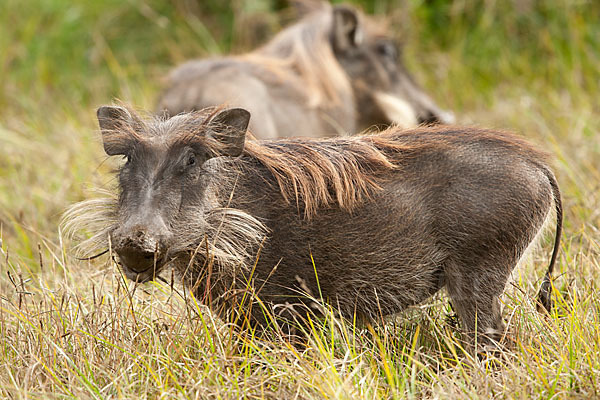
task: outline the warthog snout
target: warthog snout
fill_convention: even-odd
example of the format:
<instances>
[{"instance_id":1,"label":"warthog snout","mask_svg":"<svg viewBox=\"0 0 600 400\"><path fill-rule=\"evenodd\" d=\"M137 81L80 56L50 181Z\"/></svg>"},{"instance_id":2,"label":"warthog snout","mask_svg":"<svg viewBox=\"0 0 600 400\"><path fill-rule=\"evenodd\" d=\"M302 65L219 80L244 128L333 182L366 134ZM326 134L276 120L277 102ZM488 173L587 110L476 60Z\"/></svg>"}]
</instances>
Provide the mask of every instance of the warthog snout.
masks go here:
<instances>
[{"instance_id":1,"label":"warthog snout","mask_svg":"<svg viewBox=\"0 0 600 400\"><path fill-rule=\"evenodd\" d=\"M455 118L454 113L448 111L440 110L430 111L418 116L418 123L427 125L444 124L452 124L455 122Z\"/></svg>"},{"instance_id":2,"label":"warthog snout","mask_svg":"<svg viewBox=\"0 0 600 400\"><path fill-rule=\"evenodd\" d=\"M152 279L165 262L165 257L168 244L168 240L169 234L164 223L160 223L159 226L141 225L137 225L130 227L126 226L115 231L112 238L115 252L117 253L124 272L130 279L144 282Z\"/></svg>"}]
</instances>

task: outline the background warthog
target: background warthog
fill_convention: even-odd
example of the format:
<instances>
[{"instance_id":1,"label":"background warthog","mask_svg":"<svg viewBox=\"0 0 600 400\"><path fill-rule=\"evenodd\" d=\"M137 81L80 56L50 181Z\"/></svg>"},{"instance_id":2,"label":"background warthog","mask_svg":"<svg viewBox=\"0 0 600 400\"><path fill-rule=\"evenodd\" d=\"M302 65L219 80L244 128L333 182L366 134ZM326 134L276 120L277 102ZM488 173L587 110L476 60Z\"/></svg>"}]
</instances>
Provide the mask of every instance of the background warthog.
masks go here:
<instances>
[{"instance_id":1,"label":"background warthog","mask_svg":"<svg viewBox=\"0 0 600 400\"><path fill-rule=\"evenodd\" d=\"M431 99L418 85L403 66L397 47L381 26L349 6L324 6L281 32L262 48L243 56L206 59L187 62L170 73L169 82L158 103L158 112L166 111L171 115L223 104L247 108L254 116L250 128L255 135L261 138L271 138L287 136L322 136L356 132L375 124L387 125L393 122L406 128L422 123L451 122L452 114L439 109Z\"/></svg>"},{"instance_id":2,"label":"background warthog","mask_svg":"<svg viewBox=\"0 0 600 400\"><path fill-rule=\"evenodd\" d=\"M347 317L357 314L366 320L392 314L421 302L445 286L466 330L495 339L503 330L499 298L512 270L556 206L558 223L554 251L540 294L541 304L550 308L549 282L560 240L562 214L559 189L543 155L521 139L507 133L455 128L422 128L406 132L393 127L378 135L316 140L300 139L243 142L250 115L243 109L213 110L180 115L167 120L144 120L120 107L101 107L98 113L106 154L128 157L119 173L120 199L79 204L67 216L72 229L80 219L104 221L104 225L86 245L108 246L108 236L119 257L123 272L132 280L143 282L153 279L167 264L174 267L200 298L211 299L213 305L231 305L234 292L245 287L260 248L256 269L252 271L252 283L260 298L281 318L291 318L291 310L309 302L304 294L320 295ZM255 306L251 313L256 323L265 324L263 312Z\"/></svg>"}]
</instances>

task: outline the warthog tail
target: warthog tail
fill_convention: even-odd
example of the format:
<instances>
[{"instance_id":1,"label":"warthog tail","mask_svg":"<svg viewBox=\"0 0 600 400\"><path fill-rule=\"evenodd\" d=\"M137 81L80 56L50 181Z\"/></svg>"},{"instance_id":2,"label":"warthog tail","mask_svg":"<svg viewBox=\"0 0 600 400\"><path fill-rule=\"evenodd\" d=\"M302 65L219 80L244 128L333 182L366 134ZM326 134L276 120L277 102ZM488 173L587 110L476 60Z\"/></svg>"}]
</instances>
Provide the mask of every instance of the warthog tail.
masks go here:
<instances>
[{"instance_id":1,"label":"warthog tail","mask_svg":"<svg viewBox=\"0 0 600 400\"><path fill-rule=\"evenodd\" d=\"M556 233L553 251L548 269L543 279L538 296L538 311L542 311L544 309L549 312L552 307L552 301L551 297L552 287L552 274L559 250L562 230L563 211L560 191L555 176L549 169L544 168L552 189L556 211L556 216L557 220L556 225Z\"/></svg>"}]
</instances>

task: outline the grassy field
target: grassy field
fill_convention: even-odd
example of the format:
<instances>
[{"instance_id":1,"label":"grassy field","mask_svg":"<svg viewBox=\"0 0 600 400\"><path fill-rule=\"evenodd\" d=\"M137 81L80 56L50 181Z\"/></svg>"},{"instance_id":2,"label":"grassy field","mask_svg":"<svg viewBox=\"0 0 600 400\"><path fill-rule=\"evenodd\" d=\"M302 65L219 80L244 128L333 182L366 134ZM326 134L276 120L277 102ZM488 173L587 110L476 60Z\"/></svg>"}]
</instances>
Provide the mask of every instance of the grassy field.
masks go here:
<instances>
[{"instance_id":1,"label":"grassy field","mask_svg":"<svg viewBox=\"0 0 600 400\"><path fill-rule=\"evenodd\" d=\"M0 398L270 398L274 399L361 398L600 398L600 112L600 4L590 0L507 1L485 0L475 2L367 0L360 2L370 12L389 15L395 32L405 43L405 58L410 69L442 106L455 112L460 123L513 130L521 133L555 156L554 167L563 192L565 226L554 295L557 305L550 316L535 312L535 295L550 255L550 240L516 273L505 300L508 348L500 363L474 360L460 348L459 335L449 322L450 311L443 294L383 326L359 328L333 318L316 323L308 349L301 351L282 342L235 336L232 327L218 320L175 285L155 283L134 287L106 257L90 262L76 260L57 226L62 213L70 203L94 196L93 188L114 188L113 161L105 159L97 130L95 108L118 98L142 108L152 109L163 77L170 67L188 58L217 53L239 52L269 37L289 16L282 1L195 2L190 0L103 0L94 2L58 0L3 0L0 9Z\"/></svg>"}]
</instances>

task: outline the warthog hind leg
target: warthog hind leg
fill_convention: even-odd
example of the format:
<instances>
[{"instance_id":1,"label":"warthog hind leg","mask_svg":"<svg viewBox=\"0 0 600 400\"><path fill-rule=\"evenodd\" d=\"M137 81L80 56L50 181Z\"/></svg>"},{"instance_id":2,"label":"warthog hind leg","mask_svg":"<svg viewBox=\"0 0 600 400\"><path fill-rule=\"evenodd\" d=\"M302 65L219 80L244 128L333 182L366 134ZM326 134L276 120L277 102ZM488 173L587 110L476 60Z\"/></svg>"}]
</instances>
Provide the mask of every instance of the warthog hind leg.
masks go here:
<instances>
[{"instance_id":1,"label":"warthog hind leg","mask_svg":"<svg viewBox=\"0 0 600 400\"><path fill-rule=\"evenodd\" d=\"M500 299L510 272L508 268L486 267L470 274L460 273L449 273L446 283L447 290L454 308L460 318L463 329L469 336L471 344L478 350L498 349L498 345L505 331L505 326L502 319Z\"/></svg>"}]
</instances>

